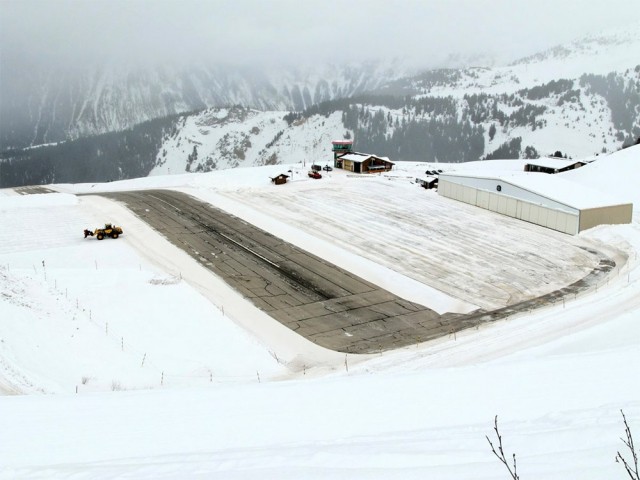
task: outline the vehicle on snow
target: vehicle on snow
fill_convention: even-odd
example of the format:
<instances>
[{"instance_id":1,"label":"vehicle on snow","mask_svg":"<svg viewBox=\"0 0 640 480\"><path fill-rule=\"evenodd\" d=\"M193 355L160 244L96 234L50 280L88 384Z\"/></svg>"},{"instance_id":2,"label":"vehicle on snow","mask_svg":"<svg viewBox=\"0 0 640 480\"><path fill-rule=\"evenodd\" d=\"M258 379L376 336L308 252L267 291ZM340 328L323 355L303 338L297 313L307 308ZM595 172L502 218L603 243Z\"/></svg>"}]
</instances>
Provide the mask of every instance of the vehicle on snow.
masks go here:
<instances>
[{"instance_id":1,"label":"vehicle on snow","mask_svg":"<svg viewBox=\"0 0 640 480\"><path fill-rule=\"evenodd\" d=\"M106 223L104 228L97 228L93 231L86 229L84 231L84 237L91 236L96 236L97 240L101 240L106 237L110 237L116 239L123 234L123 230L121 227L113 225L110 223Z\"/></svg>"}]
</instances>

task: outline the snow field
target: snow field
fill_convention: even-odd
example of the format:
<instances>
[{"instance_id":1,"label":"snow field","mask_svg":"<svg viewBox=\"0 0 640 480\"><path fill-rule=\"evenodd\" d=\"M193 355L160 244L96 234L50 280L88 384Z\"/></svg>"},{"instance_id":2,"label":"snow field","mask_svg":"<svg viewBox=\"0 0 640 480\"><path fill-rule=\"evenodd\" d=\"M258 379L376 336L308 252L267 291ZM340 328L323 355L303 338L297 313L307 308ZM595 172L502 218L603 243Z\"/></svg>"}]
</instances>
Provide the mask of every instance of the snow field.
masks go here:
<instances>
[{"instance_id":1,"label":"snow field","mask_svg":"<svg viewBox=\"0 0 640 480\"><path fill-rule=\"evenodd\" d=\"M455 201L449 210L436 203L448 222L477 221L496 233L481 251L490 253L493 240L505 242L505 249L522 242L538 249L596 246L615 258L619 266L602 284L574 299L433 342L362 358L308 350L282 332L262 329L264 318L200 271L196 263L170 247L120 206L103 198L60 195L17 197L0 195L0 209L5 227L0 232L0 388L59 394L0 396L0 478L226 478L386 479L390 478L487 479L504 478L504 468L491 452L484 435L491 436L496 414L508 454L516 452L520 476L553 480L623 478L626 472L613 459L623 446L622 408L635 434L640 426L640 394L635 379L640 361L640 261L640 229L636 215L632 225L601 226L574 237L539 234L495 216L476 215ZM431 165L399 165L396 179L376 178L357 180L335 171L318 182L301 176L285 186L273 186L267 179L288 167L279 166L93 185L55 186L59 191L76 192L169 186L193 193L285 237L307 242L316 250L372 278L384 278L408 295L416 295L418 280L395 281L406 274L395 270L411 266L412 247L387 259L390 266L373 266L386 258L365 259L346 247L366 235L421 238L417 216L440 198L408 182ZM574 181L614 190L638 203L636 150L634 146L570 173ZM122 223L126 233L118 241L81 238L82 229L106 222ZM334 203L353 199L373 219L339 213ZM520 168L516 162L480 162L459 168ZM387 212L368 209L367 196L390 199ZM470 304L445 294L439 300L444 307L468 308ZM296 363L296 350L320 366L309 371ZM283 366L270 354L292 343ZM410 197L407 220L397 216L399 205ZM163 385L158 385L157 371L173 372ZM105 304L120 313L114 321L104 310ZM84 375L92 377L75 393L75 385ZM469 263L471 273L489 265ZM357 223L359 232L344 227L346 222ZM211 383L206 368L218 373ZM305 171L299 163L288 168ZM259 368L262 382L253 377Z\"/></svg>"},{"instance_id":2,"label":"snow field","mask_svg":"<svg viewBox=\"0 0 640 480\"><path fill-rule=\"evenodd\" d=\"M587 245L597 250L597 245L438 196L436 192L424 190L407 179L386 177L352 178L338 173L330 181L320 182L312 188L294 182L278 189L255 191L248 197L243 191L223 191L218 193L254 210L241 212L228 205L232 212L254 223L262 215L280 219L285 223L328 242L328 247L321 252L323 257L333 262L333 250L343 249L354 255L363 257L422 284L427 285L459 301L487 309L494 309L544 294L572 283L588 274L597 263L597 259L580 247ZM437 304L433 307L429 296L418 297L411 295L412 300L440 311L442 307ZM271 232L295 244L297 233L288 239L287 233L274 226ZM209 196L207 200L219 205L220 199ZM393 291L393 287L383 280L380 285ZM459 311L454 307L443 311Z\"/></svg>"},{"instance_id":3,"label":"snow field","mask_svg":"<svg viewBox=\"0 0 640 480\"><path fill-rule=\"evenodd\" d=\"M49 215L42 216L42 208L20 208L4 216L5 225L15 225L21 228L4 228L0 235L3 250L32 250L14 254L0 253L0 274L3 278L2 287L11 308L3 323L2 344L7 351L2 356L5 369L26 370L14 387L21 391L70 392L77 388L81 391L156 387L160 386L217 382L255 381L260 371L265 379L286 372L271 354L225 317L224 313L180 279L180 272L166 274L135 253L126 239L132 236L125 225L125 233L120 240L83 238L82 229L88 226L97 226L113 218L90 214L92 208L84 208L85 196L78 205L45 208ZM45 196L54 199L59 194ZM247 368L254 361L255 368Z\"/></svg>"}]
</instances>

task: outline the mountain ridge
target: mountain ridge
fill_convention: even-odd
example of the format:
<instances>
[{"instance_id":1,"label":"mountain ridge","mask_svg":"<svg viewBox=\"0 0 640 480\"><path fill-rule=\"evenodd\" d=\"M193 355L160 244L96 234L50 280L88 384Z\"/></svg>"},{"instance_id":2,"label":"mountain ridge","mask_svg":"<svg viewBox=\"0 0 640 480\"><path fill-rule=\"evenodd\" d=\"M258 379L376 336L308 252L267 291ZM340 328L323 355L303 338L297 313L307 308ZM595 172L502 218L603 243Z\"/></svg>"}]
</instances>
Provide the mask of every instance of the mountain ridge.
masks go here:
<instances>
[{"instance_id":1,"label":"mountain ridge","mask_svg":"<svg viewBox=\"0 0 640 480\"><path fill-rule=\"evenodd\" d=\"M0 96L4 99L0 116L0 151L79 138L85 136L124 130L150 119L216 106L240 105L261 110L287 110L300 111L316 103L337 98L352 96L375 88L387 79L402 76L406 70L393 62L389 64L362 64L344 68L328 65L321 69L293 69L285 71L263 72L245 68L228 70L222 67L195 66L187 70L164 67L121 72L114 66L73 73L69 76L55 70L45 73L35 73L22 78L7 78L0 82Z\"/></svg>"},{"instance_id":2,"label":"mountain ridge","mask_svg":"<svg viewBox=\"0 0 640 480\"><path fill-rule=\"evenodd\" d=\"M263 110L301 111L314 104L373 91L397 92L397 82L408 84L417 75L427 75L440 69L420 69L406 59L360 62L340 57L341 63L300 65L262 70L249 66L196 65L126 66L110 64L100 66L76 65L73 69L41 71L36 67L5 68L0 85L0 151L79 138L85 136L124 130L151 119L206 108L236 105ZM519 88L547 82L558 77L575 78L584 73L601 74L635 66L632 52L640 50L640 30L629 27L590 36L519 60L505 67L453 68L460 78L429 89L431 95L445 95L486 91L511 93ZM478 58L493 64L486 56L462 57L450 54L447 63L458 66ZM529 66L547 62L547 68L535 68L537 75L532 77ZM563 54L559 62L553 52Z\"/></svg>"},{"instance_id":3,"label":"mountain ridge","mask_svg":"<svg viewBox=\"0 0 640 480\"><path fill-rule=\"evenodd\" d=\"M354 138L356 150L374 153L399 161L462 162L490 158L533 158L560 152L571 157L586 157L614 151L640 138L640 64L629 52L629 47L637 44L640 51L640 34L628 31L616 35L612 41L589 40L586 46L557 61L553 48L530 63L492 68L439 69L409 76L395 72L398 78L382 82L383 75L369 79L372 94L363 91L367 74L355 67L342 76L352 81L340 84L323 79L322 72L309 73L305 69L277 75L278 83L269 82L266 72L252 80L265 79L261 89L269 94L286 92L280 98L296 99L298 105L307 107L296 110L277 104L274 110L243 106L239 100L267 98L240 80L223 85L236 107L206 107L197 85L191 82L189 102L200 107L190 113L173 113L120 131L39 148L4 152L0 158L0 187L32 183L102 181L154 175L308 161L331 162L330 143L331 139ZM96 106L85 102L76 111L92 125L117 120L107 111L95 116ZM186 108L182 92L155 89L150 82L148 90L157 97L168 98ZM291 79L305 76L307 83L317 85L312 93L309 88L290 90ZM98 99L118 97L107 84L95 87ZM384 73L386 67L370 64L371 71ZM359 95L341 96L362 89ZM141 104L122 108L139 108Z\"/></svg>"}]
</instances>

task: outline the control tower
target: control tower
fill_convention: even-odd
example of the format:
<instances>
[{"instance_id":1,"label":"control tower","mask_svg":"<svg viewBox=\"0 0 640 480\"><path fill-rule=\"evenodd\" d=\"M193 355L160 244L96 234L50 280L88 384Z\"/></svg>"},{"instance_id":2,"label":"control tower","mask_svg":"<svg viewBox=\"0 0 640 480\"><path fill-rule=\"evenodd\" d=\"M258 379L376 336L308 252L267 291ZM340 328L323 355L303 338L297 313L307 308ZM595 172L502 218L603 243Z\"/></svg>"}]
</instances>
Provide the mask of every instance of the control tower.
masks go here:
<instances>
[{"instance_id":1,"label":"control tower","mask_svg":"<svg viewBox=\"0 0 640 480\"><path fill-rule=\"evenodd\" d=\"M334 154L334 168L343 168L342 164L342 160L338 157L344 154L351 153L353 152L353 140L333 140L332 143L332 150Z\"/></svg>"}]
</instances>

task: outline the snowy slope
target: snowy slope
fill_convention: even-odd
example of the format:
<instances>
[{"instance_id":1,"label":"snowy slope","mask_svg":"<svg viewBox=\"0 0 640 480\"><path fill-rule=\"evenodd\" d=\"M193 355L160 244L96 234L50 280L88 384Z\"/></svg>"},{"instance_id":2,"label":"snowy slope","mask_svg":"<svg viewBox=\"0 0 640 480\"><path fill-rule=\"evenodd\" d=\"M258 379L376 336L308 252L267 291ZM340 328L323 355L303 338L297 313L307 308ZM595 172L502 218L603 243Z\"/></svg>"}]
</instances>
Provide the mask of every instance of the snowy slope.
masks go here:
<instances>
[{"instance_id":1,"label":"snowy slope","mask_svg":"<svg viewBox=\"0 0 640 480\"><path fill-rule=\"evenodd\" d=\"M637 66L640 62L636 53L640 47L640 24L592 34L586 37L522 59L507 66L484 68L480 65L459 71L460 76L456 81L441 85L436 85L428 90L431 95L445 95L461 96L465 94L482 93L494 94L511 93L562 78L575 79L587 73L605 75L614 72L622 73Z\"/></svg>"},{"instance_id":2,"label":"snowy slope","mask_svg":"<svg viewBox=\"0 0 640 480\"><path fill-rule=\"evenodd\" d=\"M420 83L414 75L421 70L396 59L374 63L351 62L348 66L327 64L303 65L293 68L258 69L247 66L242 68L202 65L174 68L168 65L153 68L136 65L106 65L61 71L40 71L32 65L6 65L5 70L13 72L0 85L3 102L0 117L1 143L5 149L38 145L107 132L123 130L150 119L211 107L237 105L267 111L301 111L314 104L333 99L348 97L380 89L390 89L396 82L421 88ZM636 53L640 48L640 27L636 25L592 35L521 60L511 65L488 68L484 65L473 65L454 70L455 75L446 81L421 87L422 93L437 96L452 96L457 98L476 93L496 94L511 93L562 78L575 79L586 73L595 74L621 73L639 64Z\"/></svg>"},{"instance_id":3,"label":"snowy slope","mask_svg":"<svg viewBox=\"0 0 640 480\"><path fill-rule=\"evenodd\" d=\"M217 106L240 105L261 110L300 111L314 104L333 99L356 95L376 88L385 82L410 74L415 71L395 60L372 63L353 62L348 68L329 64L267 69L249 66L245 67L196 64L178 68L165 64L158 66L141 66L137 64L107 64L99 66L77 66L73 69L60 70L54 67L44 71L36 65L5 65L5 70L13 72L0 85L0 94L4 100L0 114L0 141L2 149L27 147L113 131L120 131L150 119Z\"/></svg>"},{"instance_id":4,"label":"snowy slope","mask_svg":"<svg viewBox=\"0 0 640 480\"><path fill-rule=\"evenodd\" d=\"M356 151L364 142L361 137L382 127L388 145L399 130L410 135L398 125L408 121L447 123L442 113L430 113L428 108L417 111L416 102L424 101L433 104L438 100L452 100L456 121L471 121L472 126L482 128L484 145L473 159L487 156L504 144L518 138L522 139L517 155L525 158L527 147L533 147L535 155L550 155L559 150L575 159L615 151L631 138L635 141L640 131L640 106L636 86L640 80L640 62L635 52L640 50L640 28L629 28L598 34L527 58L508 66L491 68L479 67L431 72L395 81L391 80L378 91L384 93L412 95L413 105L393 108L383 105L357 103L360 113L359 132L344 126L342 118L343 110L337 110L329 116L315 115L289 125L282 120L286 112L278 112L234 109L211 109L184 117L178 124L174 135L164 139L153 174L162 174L220 169L278 163L292 163L307 159L330 158L330 139L343 139L347 133L354 139ZM365 113L374 116L380 112L389 120L383 125L367 120ZM424 160L437 159L437 154L424 147ZM396 153L392 160L404 160L401 146ZM197 161L189 160L195 146L198 154ZM451 134L442 126L440 135L445 137ZM470 159L452 158L450 162ZM479 99L470 101L474 94Z\"/></svg>"},{"instance_id":5,"label":"snowy slope","mask_svg":"<svg viewBox=\"0 0 640 480\"><path fill-rule=\"evenodd\" d=\"M612 192L633 200L635 206L640 204L640 192L637 182L631 181L625 181L618 175L625 175L621 171L635 178L640 172L640 145L636 145L605 156L600 156L597 161L586 165L584 169L579 169L562 173L563 178L578 181L582 184L608 192ZM634 215L640 215L640 210L634 207Z\"/></svg>"},{"instance_id":6,"label":"snowy slope","mask_svg":"<svg viewBox=\"0 0 640 480\"><path fill-rule=\"evenodd\" d=\"M283 118L287 112L274 111L264 112L234 107L220 109L212 108L197 114L184 117L173 135L166 137L157 157L157 165L149 175L162 175L186 172L206 172L231 168L294 163L300 162L327 161L331 156L326 154L331 145L332 138L341 137L344 132L340 113L335 113L327 117L315 115L311 118L296 121L291 129Z\"/></svg>"},{"instance_id":7,"label":"snowy slope","mask_svg":"<svg viewBox=\"0 0 640 480\"><path fill-rule=\"evenodd\" d=\"M94 196L75 197L74 193L168 186L220 201L218 205L290 240L309 244L321 256L327 255L369 279L389 283L410 298L418 285L399 270L357 255L326 240L323 227L305 229L305 223L282 215L282 205L298 212L300 207L351 201L362 184L372 199L413 198L404 213L418 233L429 236L430 224L416 224L414 215L439 198L410 182L431 165L408 164L390 176L353 178L335 171L319 181L306 178L300 163L198 174L173 175L95 185L57 185L58 194L21 196L10 190L0 191L3 226L0 234L0 391L30 394L0 396L0 478L274 478L503 478L506 473L485 442L497 413L507 452L517 452L518 472L526 478L624 478L624 469L613 461L623 433L622 408L634 432L640 428L640 392L634 380L640 355L640 280L637 253L640 248L640 223L597 227L575 238L522 228L491 212L468 212L457 201L437 204L452 225L469 214L492 225L485 233L497 239L512 235L506 254L533 233L548 241L587 244L615 253L619 266L605 282L575 299L449 338L375 356L337 355L313 346L275 324L116 204ZM570 173L566 178L598 188L615 186L638 206L638 147L630 147ZM124 224L125 234L120 240L99 242L81 237L82 229L108 220ZM407 222L396 223L381 210L378 230L400 240L407 237ZM516 161L454 165L446 168L519 169ZM276 187L267 179L285 169L296 171L292 183ZM259 219L246 200L257 195L262 199ZM417 254L409 251L395 258L398 264L412 264ZM351 225L354 219L332 217L332 228ZM469 264L469 274L479 274L484 266ZM367 236L354 231L348 234L355 242Z\"/></svg>"}]
</instances>

